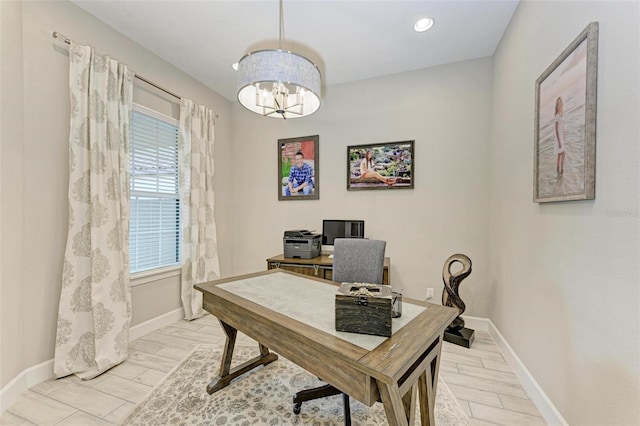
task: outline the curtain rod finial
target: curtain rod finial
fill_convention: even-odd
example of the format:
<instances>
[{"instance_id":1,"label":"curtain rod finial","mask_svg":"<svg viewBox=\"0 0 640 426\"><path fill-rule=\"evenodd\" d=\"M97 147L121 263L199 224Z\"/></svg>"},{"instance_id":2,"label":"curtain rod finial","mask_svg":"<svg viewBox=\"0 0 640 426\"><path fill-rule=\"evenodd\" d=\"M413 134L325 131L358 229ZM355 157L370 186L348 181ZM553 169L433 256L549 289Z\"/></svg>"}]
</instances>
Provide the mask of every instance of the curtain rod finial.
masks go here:
<instances>
[{"instance_id":1,"label":"curtain rod finial","mask_svg":"<svg viewBox=\"0 0 640 426\"><path fill-rule=\"evenodd\" d=\"M64 35L56 31L55 30L52 34L53 38L61 38L65 43L70 44L71 41Z\"/></svg>"}]
</instances>

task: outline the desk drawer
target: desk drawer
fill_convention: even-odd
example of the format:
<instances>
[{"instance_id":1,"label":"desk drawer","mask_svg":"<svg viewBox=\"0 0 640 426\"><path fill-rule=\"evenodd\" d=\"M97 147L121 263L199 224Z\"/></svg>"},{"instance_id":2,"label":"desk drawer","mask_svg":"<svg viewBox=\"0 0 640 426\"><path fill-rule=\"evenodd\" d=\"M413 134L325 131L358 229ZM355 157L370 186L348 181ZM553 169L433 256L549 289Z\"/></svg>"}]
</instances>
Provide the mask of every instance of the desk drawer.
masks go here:
<instances>
[{"instance_id":1,"label":"desk drawer","mask_svg":"<svg viewBox=\"0 0 640 426\"><path fill-rule=\"evenodd\" d=\"M291 263L269 262L269 269L282 269L293 272L316 277L330 280L332 275L331 272L332 272L331 268L318 265L314 265L298 264Z\"/></svg>"},{"instance_id":2,"label":"desk drawer","mask_svg":"<svg viewBox=\"0 0 640 426\"><path fill-rule=\"evenodd\" d=\"M323 255L310 259L301 259L287 258L282 254L267 259L267 269L274 269L278 268L331 281L333 280L333 275L332 271L333 265L333 259L327 255ZM382 284L390 285L390 258L385 257Z\"/></svg>"}]
</instances>

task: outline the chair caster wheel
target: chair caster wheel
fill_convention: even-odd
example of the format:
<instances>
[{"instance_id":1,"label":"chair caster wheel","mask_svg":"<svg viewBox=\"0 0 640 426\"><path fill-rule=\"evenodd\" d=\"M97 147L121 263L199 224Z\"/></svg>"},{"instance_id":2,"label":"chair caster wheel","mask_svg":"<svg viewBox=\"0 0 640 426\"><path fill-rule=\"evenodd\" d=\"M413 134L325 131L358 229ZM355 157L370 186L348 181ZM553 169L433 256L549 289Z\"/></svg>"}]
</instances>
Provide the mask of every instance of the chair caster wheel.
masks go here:
<instances>
[{"instance_id":1,"label":"chair caster wheel","mask_svg":"<svg viewBox=\"0 0 640 426\"><path fill-rule=\"evenodd\" d=\"M301 411L301 407L302 403L295 403L293 409L293 413L297 415L298 413L299 415Z\"/></svg>"}]
</instances>

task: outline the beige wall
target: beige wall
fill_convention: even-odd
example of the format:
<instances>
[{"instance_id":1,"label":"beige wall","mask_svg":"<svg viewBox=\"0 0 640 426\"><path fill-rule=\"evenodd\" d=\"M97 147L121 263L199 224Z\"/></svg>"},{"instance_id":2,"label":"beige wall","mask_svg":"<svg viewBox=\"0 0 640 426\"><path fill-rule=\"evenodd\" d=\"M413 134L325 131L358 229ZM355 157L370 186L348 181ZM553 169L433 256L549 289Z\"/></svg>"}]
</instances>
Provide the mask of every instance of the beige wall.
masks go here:
<instances>
[{"instance_id":1,"label":"beige wall","mask_svg":"<svg viewBox=\"0 0 640 426\"><path fill-rule=\"evenodd\" d=\"M486 316L488 311L487 287L488 159L488 139L490 124L491 82L492 59L484 58L433 68L329 87L324 96L321 110L308 118L290 120L266 119L247 111L237 103L233 104L233 142L235 204L237 212L234 216L234 274L264 270L266 258L282 252L282 231L289 229L314 229L321 233L323 219L364 219L366 237L387 240L387 255L391 257L391 283L410 296L425 299L428 287L434 287L438 302L442 288L442 266L448 256L459 251L469 255L474 263L474 272L462 285L461 292L471 315ZM346 147L350 145L415 139L415 190L346 191ZM278 139L315 134L320 137L320 199L316 201L277 201L277 175Z\"/></svg>"},{"instance_id":2,"label":"beige wall","mask_svg":"<svg viewBox=\"0 0 640 426\"><path fill-rule=\"evenodd\" d=\"M22 9L20 3L0 2L0 179L0 233L1 237L0 250L0 388L23 370L24 366L22 362L25 349L23 343L23 331L19 325L25 316L22 312L24 289L24 268L22 232L24 226L23 215L23 174L24 168L23 139L23 109L22 28Z\"/></svg>"},{"instance_id":3,"label":"beige wall","mask_svg":"<svg viewBox=\"0 0 640 426\"><path fill-rule=\"evenodd\" d=\"M216 219L219 224L218 237L222 275L230 275L232 249L229 223L231 219L231 188L224 178L230 175L231 103L208 88L69 2L29 2L15 3L2 1L2 88L2 249L2 365L1 388L22 370L53 357L62 261L66 240L68 165L67 143L68 135L68 55L66 46L50 37L53 31L59 31L79 42L92 45L100 52L109 54L128 65L133 71L183 96L210 107L220 116L216 123ZM179 278L175 277L132 288L133 325L180 307ZM5 65L5 59L12 59Z\"/></svg>"},{"instance_id":4,"label":"beige wall","mask_svg":"<svg viewBox=\"0 0 640 426\"><path fill-rule=\"evenodd\" d=\"M638 405L640 377L639 258L639 143L639 2L533 2L525 1L520 4L494 56L494 93L491 153L491 247L490 278L491 318L570 425L625 425L640 424ZM590 201L538 204L532 203L534 81L592 20L600 22L597 110L596 200Z\"/></svg>"}]
</instances>

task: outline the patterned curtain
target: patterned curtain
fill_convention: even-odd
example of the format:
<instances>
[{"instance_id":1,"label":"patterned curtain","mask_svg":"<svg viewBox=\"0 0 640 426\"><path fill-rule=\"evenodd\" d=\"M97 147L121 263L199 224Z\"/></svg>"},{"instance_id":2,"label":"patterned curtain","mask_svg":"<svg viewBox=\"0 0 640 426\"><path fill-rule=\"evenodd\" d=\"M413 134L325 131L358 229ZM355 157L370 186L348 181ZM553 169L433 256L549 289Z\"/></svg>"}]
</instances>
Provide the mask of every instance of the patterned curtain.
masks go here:
<instances>
[{"instance_id":1,"label":"patterned curtain","mask_svg":"<svg viewBox=\"0 0 640 426\"><path fill-rule=\"evenodd\" d=\"M182 99L180 113L179 144L180 174L180 192L182 212L182 299L186 319L190 320L203 316L202 301L202 293L194 289L193 285L219 278L219 265L214 208L213 176L214 172L214 113L206 107L194 104L190 100Z\"/></svg>"},{"instance_id":2,"label":"patterned curtain","mask_svg":"<svg viewBox=\"0 0 640 426\"><path fill-rule=\"evenodd\" d=\"M70 60L70 94L71 108L69 150L69 214L68 235L64 261L55 350L54 371L57 378L73 374L83 379L93 378L123 361L127 355L130 318L129 259L128 239L129 225L129 124L132 101L133 73L110 57L97 54L92 47L72 43L69 50Z\"/></svg>"}]
</instances>

